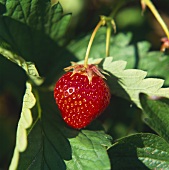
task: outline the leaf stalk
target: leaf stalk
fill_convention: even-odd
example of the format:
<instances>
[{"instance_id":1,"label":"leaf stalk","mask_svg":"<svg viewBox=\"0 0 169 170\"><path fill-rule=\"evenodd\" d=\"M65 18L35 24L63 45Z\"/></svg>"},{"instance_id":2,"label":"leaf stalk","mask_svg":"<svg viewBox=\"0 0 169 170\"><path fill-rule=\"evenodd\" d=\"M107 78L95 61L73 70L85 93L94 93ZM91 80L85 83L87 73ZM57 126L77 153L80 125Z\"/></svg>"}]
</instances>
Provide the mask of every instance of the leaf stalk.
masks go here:
<instances>
[{"instance_id":1,"label":"leaf stalk","mask_svg":"<svg viewBox=\"0 0 169 170\"><path fill-rule=\"evenodd\" d=\"M116 32L116 26L114 21L111 17L101 16L100 15L100 20L96 26L93 32L89 41L89 42L86 52L84 63L84 67L87 68L88 64L89 52L90 54L91 47L93 43L93 41L97 32L101 26L107 25L106 40L106 56L109 56L110 50L110 40L112 29L113 26L114 32Z\"/></svg>"},{"instance_id":2,"label":"leaf stalk","mask_svg":"<svg viewBox=\"0 0 169 170\"><path fill-rule=\"evenodd\" d=\"M169 39L169 31L167 26L161 17L157 10L153 4L150 0L141 0L141 3L144 11L145 6L147 6L151 11L155 17L156 19L159 23L164 31L168 39Z\"/></svg>"},{"instance_id":3,"label":"leaf stalk","mask_svg":"<svg viewBox=\"0 0 169 170\"><path fill-rule=\"evenodd\" d=\"M92 34L87 48L84 62L84 67L87 68L88 64L88 60L91 47L96 34L99 28L105 24L105 21L101 19L96 26Z\"/></svg>"}]
</instances>

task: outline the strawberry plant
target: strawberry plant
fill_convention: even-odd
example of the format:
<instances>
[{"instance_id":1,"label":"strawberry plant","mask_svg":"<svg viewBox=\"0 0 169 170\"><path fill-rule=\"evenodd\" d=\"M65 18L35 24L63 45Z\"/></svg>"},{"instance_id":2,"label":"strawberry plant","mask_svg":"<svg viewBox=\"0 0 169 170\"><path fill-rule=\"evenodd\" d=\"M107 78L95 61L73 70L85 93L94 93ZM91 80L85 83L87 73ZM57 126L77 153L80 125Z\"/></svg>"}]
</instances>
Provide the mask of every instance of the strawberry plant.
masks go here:
<instances>
[{"instance_id":1,"label":"strawberry plant","mask_svg":"<svg viewBox=\"0 0 169 170\"><path fill-rule=\"evenodd\" d=\"M0 168L14 170L34 169L39 170L43 169L60 170L68 169L72 170L109 169L169 169L169 90L168 86L169 82L168 69L169 57L168 53L169 43L169 32L166 24L154 4L150 0L132 1L119 0L94 3L95 1L81 3L78 10L74 10L69 1L25 0L12 1L8 0L0 0L0 128L1 140L0 145ZM161 45L157 37L148 43L148 36L143 37L140 42L140 38L157 25L162 29ZM94 17L85 15L88 8L92 3L96 5L97 12ZM145 24L155 22L151 29ZM167 1L161 2L169 5ZM125 31L130 24L129 30ZM107 14L102 16L102 12ZM154 45L154 41L158 43Z\"/></svg>"}]
</instances>

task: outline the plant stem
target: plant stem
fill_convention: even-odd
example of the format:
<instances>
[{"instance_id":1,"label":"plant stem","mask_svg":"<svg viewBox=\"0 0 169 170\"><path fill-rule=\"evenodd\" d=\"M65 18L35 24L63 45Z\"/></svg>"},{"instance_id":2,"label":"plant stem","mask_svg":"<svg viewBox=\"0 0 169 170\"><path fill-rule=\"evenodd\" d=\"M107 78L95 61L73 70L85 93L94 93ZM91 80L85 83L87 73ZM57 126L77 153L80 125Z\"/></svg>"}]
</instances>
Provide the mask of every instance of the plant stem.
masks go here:
<instances>
[{"instance_id":1,"label":"plant stem","mask_svg":"<svg viewBox=\"0 0 169 170\"><path fill-rule=\"evenodd\" d=\"M110 52L110 41L112 29L112 26L115 34L116 32L116 25L114 21L111 17L105 17L107 27L106 38L106 57L109 56Z\"/></svg>"},{"instance_id":2,"label":"plant stem","mask_svg":"<svg viewBox=\"0 0 169 170\"><path fill-rule=\"evenodd\" d=\"M165 23L158 12L153 4L150 0L141 0L142 3L147 5L157 20L161 26L165 33L168 39L169 39L169 31Z\"/></svg>"},{"instance_id":3,"label":"plant stem","mask_svg":"<svg viewBox=\"0 0 169 170\"><path fill-rule=\"evenodd\" d=\"M95 36L98 30L101 26L105 24L105 21L104 20L100 20L98 24L96 26L92 34L87 48L84 62L84 67L87 68L88 64L88 59L91 47Z\"/></svg>"},{"instance_id":4,"label":"plant stem","mask_svg":"<svg viewBox=\"0 0 169 170\"><path fill-rule=\"evenodd\" d=\"M110 53L110 42L112 27L111 29L112 26L108 23L107 27L106 38L106 57L108 57Z\"/></svg>"}]
</instances>

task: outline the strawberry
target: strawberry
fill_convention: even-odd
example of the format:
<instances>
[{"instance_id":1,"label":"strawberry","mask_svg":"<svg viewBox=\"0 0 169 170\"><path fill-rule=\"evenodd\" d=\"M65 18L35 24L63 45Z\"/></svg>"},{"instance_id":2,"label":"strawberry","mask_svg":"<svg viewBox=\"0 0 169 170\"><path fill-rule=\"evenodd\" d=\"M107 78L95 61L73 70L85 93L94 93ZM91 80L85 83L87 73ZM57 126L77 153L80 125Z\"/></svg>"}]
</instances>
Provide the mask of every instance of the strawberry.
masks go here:
<instances>
[{"instance_id":1,"label":"strawberry","mask_svg":"<svg viewBox=\"0 0 169 170\"><path fill-rule=\"evenodd\" d=\"M101 114L108 105L110 101L110 91L108 86L103 79L104 77L100 72L98 68L94 65L88 65L86 69L83 65L79 65L75 64L74 66L70 66L64 70L68 70L73 69L73 72L68 72L63 75L57 82L55 86L54 93L54 97L64 120L68 125L74 128L79 129L83 128L89 124L93 120Z\"/></svg>"}]
</instances>

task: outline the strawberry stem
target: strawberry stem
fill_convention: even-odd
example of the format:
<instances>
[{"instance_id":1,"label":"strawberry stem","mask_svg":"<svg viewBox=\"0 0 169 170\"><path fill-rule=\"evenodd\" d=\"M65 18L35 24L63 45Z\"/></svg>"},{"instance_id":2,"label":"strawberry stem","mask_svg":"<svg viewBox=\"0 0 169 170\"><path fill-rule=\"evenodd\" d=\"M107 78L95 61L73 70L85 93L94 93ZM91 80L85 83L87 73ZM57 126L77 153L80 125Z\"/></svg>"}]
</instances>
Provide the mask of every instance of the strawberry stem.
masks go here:
<instances>
[{"instance_id":1,"label":"strawberry stem","mask_svg":"<svg viewBox=\"0 0 169 170\"><path fill-rule=\"evenodd\" d=\"M92 34L87 48L84 62L84 67L87 68L88 64L88 60L91 47L96 34L99 28L105 24L105 21L101 19L97 25L96 26Z\"/></svg>"},{"instance_id":2,"label":"strawberry stem","mask_svg":"<svg viewBox=\"0 0 169 170\"><path fill-rule=\"evenodd\" d=\"M89 42L86 52L84 63L84 67L87 68L88 64L88 60L91 47L94 39L97 32L100 27L105 25L106 23L107 27L106 40L106 56L109 56L110 48L110 40L112 28L113 27L115 33L116 31L116 26L114 21L111 17L101 16L100 15L100 20L99 22L96 26L93 32L89 41Z\"/></svg>"},{"instance_id":3,"label":"strawberry stem","mask_svg":"<svg viewBox=\"0 0 169 170\"><path fill-rule=\"evenodd\" d=\"M106 40L106 57L108 57L110 53L110 40L112 29L110 24L109 23L107 27Z\"/></svg>"},{"instance_id":4,"label":"strawberry stem","mask_svg":"<svg viewBox=\"0 0 169 170\"><path fill-rule=\"evenodd\" d=\"M168 39L169 39L169 32L168 28L163 20L157 10L153 4L150 0L141 0L142 7L145 8L145 6L148 6L151 11L161 26L165 33Z\"/></svg>"},{"instance_id":5,"label":"strawberry stem","mask_svg":"<svg viewBox=\"0 0 169 170\"><path fill-rule=\"evenodd\" d=\"M114 32L116 32L116 27L115 23L113 19L109 17L105 17L106 22L107 26L106 41L106 57L108 57L110 53L110 41L112 29L113 26Z\"/></svg>"}]
</instances>

